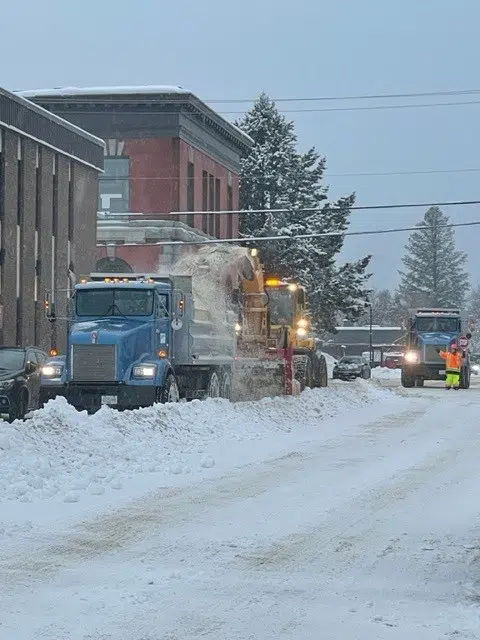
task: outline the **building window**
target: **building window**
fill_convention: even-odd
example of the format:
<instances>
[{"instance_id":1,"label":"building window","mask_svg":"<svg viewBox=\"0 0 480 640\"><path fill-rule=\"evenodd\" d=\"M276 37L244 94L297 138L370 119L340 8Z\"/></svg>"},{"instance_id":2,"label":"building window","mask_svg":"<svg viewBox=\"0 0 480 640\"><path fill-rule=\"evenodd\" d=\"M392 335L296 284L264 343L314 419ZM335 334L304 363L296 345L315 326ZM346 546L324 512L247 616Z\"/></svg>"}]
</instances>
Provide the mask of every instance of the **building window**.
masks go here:
<instances>
[{"instance_id":1,"label":"building window","mask_svg":"<svg viewBox=\"0 0 480 640\"><path fill-rule=\"evenodd\" d=\"M41 150L37 145L36 154L36 167L35 206L35 223L36 229L40 229L41 213L41 195L42 191L41 186Z\"/></svg>"},{"instance_id":2,"label":"building window","mask_svg":"<svg viewBox=\"0 0 480 640\"><path fill-rule=\"evenodd\" d=\"M215 211L221 211L221 182L219 178L215 178ZM220 222L221 218L220 215L214 215L214 236L218 238L220 237Z\"/></svg>"},{"instance_id":3,"label":"building window","mask_svg":"<svg viewBox=\"0 0 480 640\"><path fill-rule=\"evenodd\" d=\"M195 188L194 165L192 162L188 162L187 173L187 211L195 211ZM187 223L190 227L194 227L194 214L187 215Z\"/></svg>"},{"instance_id":4,"label":"building window","mask_svg":"<svg viewBox=\"0 0 480 640\"><path fill-rule=\"evenodd\" d=\"M23 146L22 140L18 137L17 144L17 224L20 225L23 219L24 197L24 183L23 162L22 158Z\"/></svg>"},{"instance_id":5,"label":"building window","mask_svg":"<svg viewBox=\"0 0 480 640\"><path fill-rule=\"evenodd\" d=\"M208 209L208 173L204 170L202 173L202 210L206 212ZM202 229L204 233L208 233L208 215L204 215L203 218Z\"/></svg>"},{"instance_id":6,"label":"building window","mask_svg":"<svg viewBox=\"0 0 480 640\"><path fill-rule=\"evenodd\" d=\"M105 157L104 162L104 173L99 175L99 211L109 213L125 213L129 212L129 189L130 167L130 158L123 156L115 156L113 157Z\"/></svg>"},{"instance_id":7,"label":"building window","mask_svg":"<svg viewBox=\"0 0 480 640\"><path fill-rule=\"evenodd\" d=\"M0 217L4 217L4 171L5 163L3 151L3 129L0 129Z\"/></svg>"},{"instance_id":8,"label":"building window","mask_svg":"<svg viewBox=\"0 0 480 640\"><path fill-rule=\"evenodd\" d=\"M215 211L215 180L213 175L209 174L209 208L208 206L209 211ZM210 214L209 218L208 231L209 235L214 235L214 220L215 216Z\"/></svg>"},{"instance_id":9,"label":"building window","mask_svg":"<svg viewBox=\"0 0 480 640\"><path fill-rule=\"evenodd\" d=\"M71 161L69 164L69 171L68 194L68 237L69 241L73 241L74 223L74 193L73 188L74 182L73 177L74 167Z\"/></svg>"},{"instance_id":10,"label":"building window","mask_svg":"<svg viewBox=\"0 0 480 640\"><path fill-rule=\"evenodd\" d=\"M228 185L227 190L227 211L233 211L233 189L231 185ZM233 214L227 214L227 238L233 238Z\"/></svg>"},{"instance_id":11,"label":"building window","mask_svg":"<svg viewBox=\"0 0 480 640\"><path fill-rule=\"evenodd\" d=\"M53 169L52 192L52 233L55 237L57 235L58 223L58 184L57 157L58 156L54 155L53 160Z\"/></svg>"}]
</instances>

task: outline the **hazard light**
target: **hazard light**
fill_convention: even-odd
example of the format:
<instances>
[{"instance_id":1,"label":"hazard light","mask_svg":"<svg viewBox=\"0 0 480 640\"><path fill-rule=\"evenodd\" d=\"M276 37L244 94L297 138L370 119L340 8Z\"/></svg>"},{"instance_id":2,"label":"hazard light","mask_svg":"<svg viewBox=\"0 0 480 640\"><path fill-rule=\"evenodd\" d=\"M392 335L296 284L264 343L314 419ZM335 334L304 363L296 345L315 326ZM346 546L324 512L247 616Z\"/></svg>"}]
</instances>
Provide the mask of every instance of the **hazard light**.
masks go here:
<instances>
[{"instance_id":1,"label":"hazard light","mask_svg":"<svg viewBox=\"0 0 480 640\"><path fill-rule=\"evenodd\" d=\"M266 286L277 287L275 286L280 286L282 285L282 281L280 279L276 278L270 278L266 280Z\"/></svg>"}]
</instances>

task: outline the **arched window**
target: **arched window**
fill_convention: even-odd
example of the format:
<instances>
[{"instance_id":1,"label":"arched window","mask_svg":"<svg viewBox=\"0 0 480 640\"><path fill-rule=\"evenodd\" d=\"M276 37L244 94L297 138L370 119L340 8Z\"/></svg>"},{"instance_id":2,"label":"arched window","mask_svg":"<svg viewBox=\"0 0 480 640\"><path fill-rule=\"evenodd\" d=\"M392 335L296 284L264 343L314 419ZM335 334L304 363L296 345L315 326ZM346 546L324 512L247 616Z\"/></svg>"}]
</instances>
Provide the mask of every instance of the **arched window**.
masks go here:
<instances>
[{"instance_id":1,"label":"arched window","mask_svg":"<svg viewBox=\"0 0 480 640\"><path fill-rule=\"evenodd\" d=\"M96 266L96 271L99 273L132 273L133 271L132 267L128 263L122 259L117 257L112 259L112 258L105 257L97 261Z\"/></svg>"}]
</instances>

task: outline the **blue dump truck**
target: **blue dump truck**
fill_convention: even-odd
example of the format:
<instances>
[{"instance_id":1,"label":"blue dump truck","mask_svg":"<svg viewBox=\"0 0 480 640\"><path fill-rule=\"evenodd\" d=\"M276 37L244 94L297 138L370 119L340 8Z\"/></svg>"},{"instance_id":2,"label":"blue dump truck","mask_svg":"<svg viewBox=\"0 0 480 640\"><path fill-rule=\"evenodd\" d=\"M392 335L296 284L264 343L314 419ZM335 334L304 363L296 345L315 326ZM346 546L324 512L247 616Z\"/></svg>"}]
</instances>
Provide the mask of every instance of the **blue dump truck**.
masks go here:
<instances>
[{"instance_id":1,"label":"blue dump truck","mask_svg":"<svg viewBox=\"0 0 480 640\"><path fill-rule=\"evenodd\" d=\"M419 309L412 311L407 322L407 332L405 348L402 362L401 381L403 387L424 387L424 380L445 380L446 375L445 364L436 349L447 350L452 343L457 343L460 349L464 351L464 364L461 374L461 388L468 389L470 385L470 357L468 349L468 338L462 335L462 325L460 309Z\"/></svg>"},{"instance_id":2,"label":"blue dump truck","mask_svg":"<svg viewBox=\"0 0 480 640\"><path fill-rule=\"evenodd\" d=\"M192 276L162 276L143 274L92 274L76 285L65 319L69 323L66 353L49 359L41 370L40 405L61 394L75 408L93 413L105 404L121 410L149 406L157 402L175 402L182 398L231 397L232 372L236 351L235 318L214 318L206 311L195 307L192 289ZM58 321L52 294L47 294L45 305L47 316L51 322Z\"/></svg>"}]
</instances>

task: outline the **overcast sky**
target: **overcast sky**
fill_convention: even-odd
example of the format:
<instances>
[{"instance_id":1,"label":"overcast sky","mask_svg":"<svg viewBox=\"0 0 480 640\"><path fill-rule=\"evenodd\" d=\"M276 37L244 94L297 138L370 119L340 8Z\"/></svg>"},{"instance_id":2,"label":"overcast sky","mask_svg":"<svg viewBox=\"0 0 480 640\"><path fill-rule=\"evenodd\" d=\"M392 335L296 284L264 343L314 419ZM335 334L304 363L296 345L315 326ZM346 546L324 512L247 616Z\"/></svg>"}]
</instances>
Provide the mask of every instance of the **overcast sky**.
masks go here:
<instances>
[{"instance_id":1,"label":"overcast sky","mask_svg":"<svg viewBox=\"0 0 480 640\"><path fill-rule=\"evenodd\" d=\"M10 90L67 86L173 84L188 88L221 112L247 109L249 104L219 104L213 100L254 98L264 89L272 98L338 96L479 89L480 41L478 37L480 6L479 0L335 0L324 2L317 0L244 0L237 4L223 0L163 2L156 0L42 0L19 0L2 4L1 19L2 24L0 85ZM340 173L372 173L480 168L477 152L480 109L480 94L450 97L281 104L283 109L295 109L475 101L479 103L459 106L384 110L288 113L295 120L301 148L313 145L328 159L327 179L333 197L356 191L359 205L480 199L480 171L396 176L334 176ZM348 239L344 256L349 259L373 252L374 285L395 287L406 234ZM424 214L419 210L352 213L352 230L412 225ZM457 231L458 246L468 252L473 283L480 282L479 228ZM456 222L480 219L479 206L443 209Z\"/></svg>"}]
</instances>

